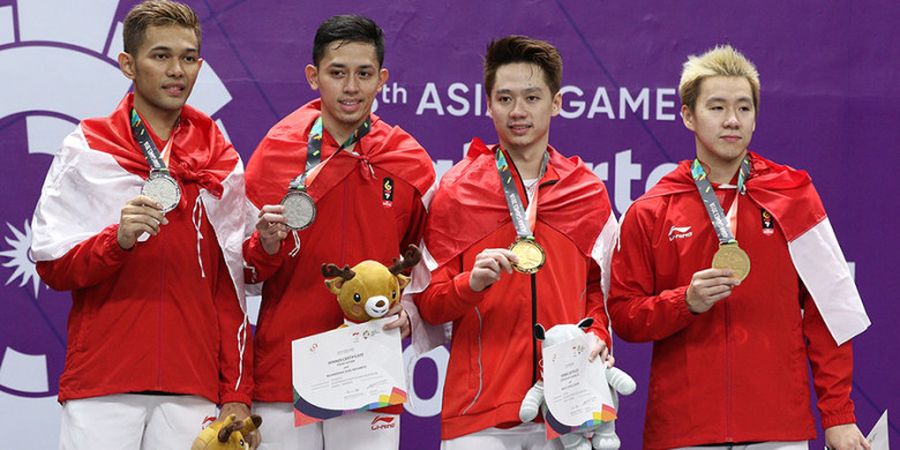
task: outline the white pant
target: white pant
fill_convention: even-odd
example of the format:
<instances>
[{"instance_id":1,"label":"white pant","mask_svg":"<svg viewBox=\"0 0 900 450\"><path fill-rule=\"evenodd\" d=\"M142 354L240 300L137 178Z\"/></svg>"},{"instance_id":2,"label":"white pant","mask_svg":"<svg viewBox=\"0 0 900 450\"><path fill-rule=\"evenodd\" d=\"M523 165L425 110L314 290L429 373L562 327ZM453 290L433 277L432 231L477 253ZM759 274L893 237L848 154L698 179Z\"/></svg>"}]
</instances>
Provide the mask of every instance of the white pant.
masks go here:
<instances>
[{"instance_id":1,"label":"white pant","mask_svg":"<svg viewBox=\"0 0 900 450\"><path fill-rule=\"evenodd\" d=\"M263 421L260 430L262 441L258 450L349 450L357 449L388 450L398 450L400 442L400 415L369 412L361 412L334 418L325 421L299 427L295 427L293 409L290 403L255 402L253 406L253 412L261 416Z\"/></svg>"},{"instance_id":2,"label":"white pant","mask_svg":"<svg viewBox=\"0 0 900 450\"><path fill-rule=\"evenodd\" d=\"M809 450L809 445L808 441L794 441L792 442L767 442L749 445L729 446L717 446L711 447L707 446L701 447L684 447L672 450Z\"/></svg>"},{"instance_id":3,"label":"white pant","mask_svg":"<svg viewBox=\"0 0 900 450\"><path fill-rule=\"evenodd\" d=\"M547 441L544 423L526 423L509 429L490 428L453 439L441 441L441 450L558 450L564 448L558 439Z\"/></svg>"},{"instance_id":4,"label":"white pant","mask_svg":"<svg viewBox=\"0 0 900 450\"><path fill-rule=\"evenodd\" d=\"M60 450L139 450L188 449L209 417L215 420L217 411L215 404L203 398L195 396L169 395L116 394L112 395L67 401L63 404L60 437Z\"/></svg>"}]
</instances>

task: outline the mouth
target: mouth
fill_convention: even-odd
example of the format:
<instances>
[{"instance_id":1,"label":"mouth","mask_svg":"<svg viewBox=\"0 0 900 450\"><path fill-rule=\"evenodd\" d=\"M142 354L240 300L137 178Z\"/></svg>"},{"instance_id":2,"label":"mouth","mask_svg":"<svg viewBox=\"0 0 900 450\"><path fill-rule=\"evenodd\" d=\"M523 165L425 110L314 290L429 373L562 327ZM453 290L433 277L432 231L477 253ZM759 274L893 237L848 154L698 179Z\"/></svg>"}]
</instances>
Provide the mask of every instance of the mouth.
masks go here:
<instances>
[{"instance_id":1,"label":"mouth","mask_svg":"<svg viewBox=\"0 0 900 450\"><path fill-rule=\"evenodd\" d=\"M354 112L361 108L362 100L355 100L345 99L343 100L339 100L338 103L343 111L348 112Z\"/></svg>"},{"instance_id":2,"label":"mouth","mask_svg":"<svg viewBox=\"0 0 900 450\"><path fill-rule=\"evenodd\" d=\"M530 124L512 124L507 127L512 133L514 135L519 136L527 134L532 127Z\"/></svg>"},{"instance_id":3,"label":"mouth","mask_svg":"<svg viewBox=\"0 0 900 450\"><path fill-rule=\"evenodd\" d=\"M727 142L732 143L739 142L742 138L739 136L730 135L726 135L719 138L726 141Z\"/></svg>"},{"instance_id":4,"label":"mouth","mask_svg":"<svg viewBox=\"0 0 900 450\"><path fill-rule=\"evenodd\" d=\"M178 97L182 96L184 92L186 87L184 83L170 83L162 85L163 91L168 95L174 97Z\"/></svg>"}]
</instances>

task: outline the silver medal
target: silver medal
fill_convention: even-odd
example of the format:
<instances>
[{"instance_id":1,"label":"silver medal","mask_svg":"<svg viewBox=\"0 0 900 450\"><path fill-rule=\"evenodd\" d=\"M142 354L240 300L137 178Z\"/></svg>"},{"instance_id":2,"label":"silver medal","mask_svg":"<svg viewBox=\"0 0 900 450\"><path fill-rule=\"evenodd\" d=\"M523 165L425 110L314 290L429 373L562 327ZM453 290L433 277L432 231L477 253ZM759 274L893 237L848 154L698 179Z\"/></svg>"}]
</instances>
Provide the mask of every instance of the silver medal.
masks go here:
<instances>
[{"instance_id":1,"label":"silver medal","mask_svg":"<svg viewBox=\"0 0 900 450\"><path fill-rule=\"evenodd\" d=\"M316 214L316 207L312 198L304 191L294 189L290 189L288 193L283 199L281 203L284 207L284 216L286 220L286 225L293 230L301 230L307 228L314 222Z\"/></svg>"},{"instance_id":2,"label":"silver medal","mask_svg":"<svg viewBox=\"0 0 900 450\"><path fill-rule=\"evenodd\" d=\"M174 210L177 206L180 200L181 193L177 181L165 172L152 172L149 177L145 182L141 190L141 194L151 198L161 204L164 213Z\"/></svg>"}]
</instances>

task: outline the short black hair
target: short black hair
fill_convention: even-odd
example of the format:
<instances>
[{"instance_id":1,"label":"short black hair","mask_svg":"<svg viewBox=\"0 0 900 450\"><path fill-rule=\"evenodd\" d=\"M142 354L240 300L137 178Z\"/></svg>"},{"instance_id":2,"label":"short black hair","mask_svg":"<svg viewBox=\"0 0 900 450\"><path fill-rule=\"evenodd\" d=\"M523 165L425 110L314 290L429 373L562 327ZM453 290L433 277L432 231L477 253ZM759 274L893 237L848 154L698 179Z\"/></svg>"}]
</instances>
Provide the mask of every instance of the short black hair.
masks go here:
<instances>
[{"instance_id":1,"label":"short black hair","mask_svg":"<svg viewBox=\"0 0 900 450\"><path fill-rule=\"evenodd\" d=\"M496 72L502 65L517 63L526 63L536 65L542 69L545 81L553 96L560 90L563 68L562 59L557 49L548 42L520 35L511 35L498 39L492 40L488 45L484 63L484 85L489 97L492 92L496 78Z\"/></svg>"},{"instance_id":2,"label":"short black hair","mask_svg":"<svg viewBox=\"0 0 900 450\"><path fill-rule=\"evenodd\" d=\"M382 29L372 20L366 17L358 15L337 15L329 18L322 23L316 32L313 49L313 63L317 68L323 58L327 48L332 42L339 41L343 44L354 42L370 44L375 47L380 68L384 60L384 41Z\"/></svg>"}]
</instances>

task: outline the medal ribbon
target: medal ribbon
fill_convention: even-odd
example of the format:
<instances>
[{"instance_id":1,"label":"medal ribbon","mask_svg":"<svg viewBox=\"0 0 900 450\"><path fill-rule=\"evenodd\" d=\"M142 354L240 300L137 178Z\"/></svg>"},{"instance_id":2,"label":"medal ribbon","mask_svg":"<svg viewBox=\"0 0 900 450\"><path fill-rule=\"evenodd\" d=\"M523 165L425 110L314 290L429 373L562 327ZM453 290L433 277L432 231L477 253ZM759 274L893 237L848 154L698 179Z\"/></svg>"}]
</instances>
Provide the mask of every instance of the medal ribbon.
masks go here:
<instances>
[{"instance_id":1,"label":"medal ribbon","mask_svg":"<svg viewBox=\"0 0 900 450\"><path fill-rule=\"evenodd\" d=\"M738 176L737 189L733 203L727 216L716 196L707 174L698 158L693 161L691 169L693 178L717 236L720 244L735 243L736 216L738 199L739 195L745 192L745 183L750 171L750 165L749 156L745 156L741 163Z\"/></svg>"},{"instance_id":2,"label":"medal ribbon","mask_svg":"<svg viewBox=\"0 0 900 450\"><path fill-rule=\"evenodd\" d=\"M321 114L314 123L310 131L308 139L307 156L305 171L290 182L289 189L305 190L307 182L311 183L324 165L325 164L321 164L321 148L323 129ZM346 140L335 153L331 155L325 163L341 151L351 146L357 142L369 132L371 128L371 120L368 116L365 121Z\"/></svg>"},{"instance_id":3,"label":"medal ribbon","mask_svg":"<svg viewBox=\"0 0 900 450\"><path fill-rule=\"evenodd\" d=\"M516 232L519 238L532 238L536 219L536 206L538 202L538 194L539 186L537 186L530 202L526 210L520 197L514 182L507 160L500 147L498 146L495 152L496 165L505 197ZM543 158L540 171L538 177L538 184L543 177L549 161L549 154L545 152Z\"/></svg>"},{"instance_id":4,"label":"medal ribbon","mask_svg":"<svg viewBox=\"0 0 900 450\"><path fill-rule=\"evenodd\" d=\"M167 165L171 151L172 144L174 141L174 129L161 154L149 134L140 116L134 108L132 108L130 121L133 136L141 149L151 169L151 173L156 172L168 172Z\"/></svg>"}]
</instances>

